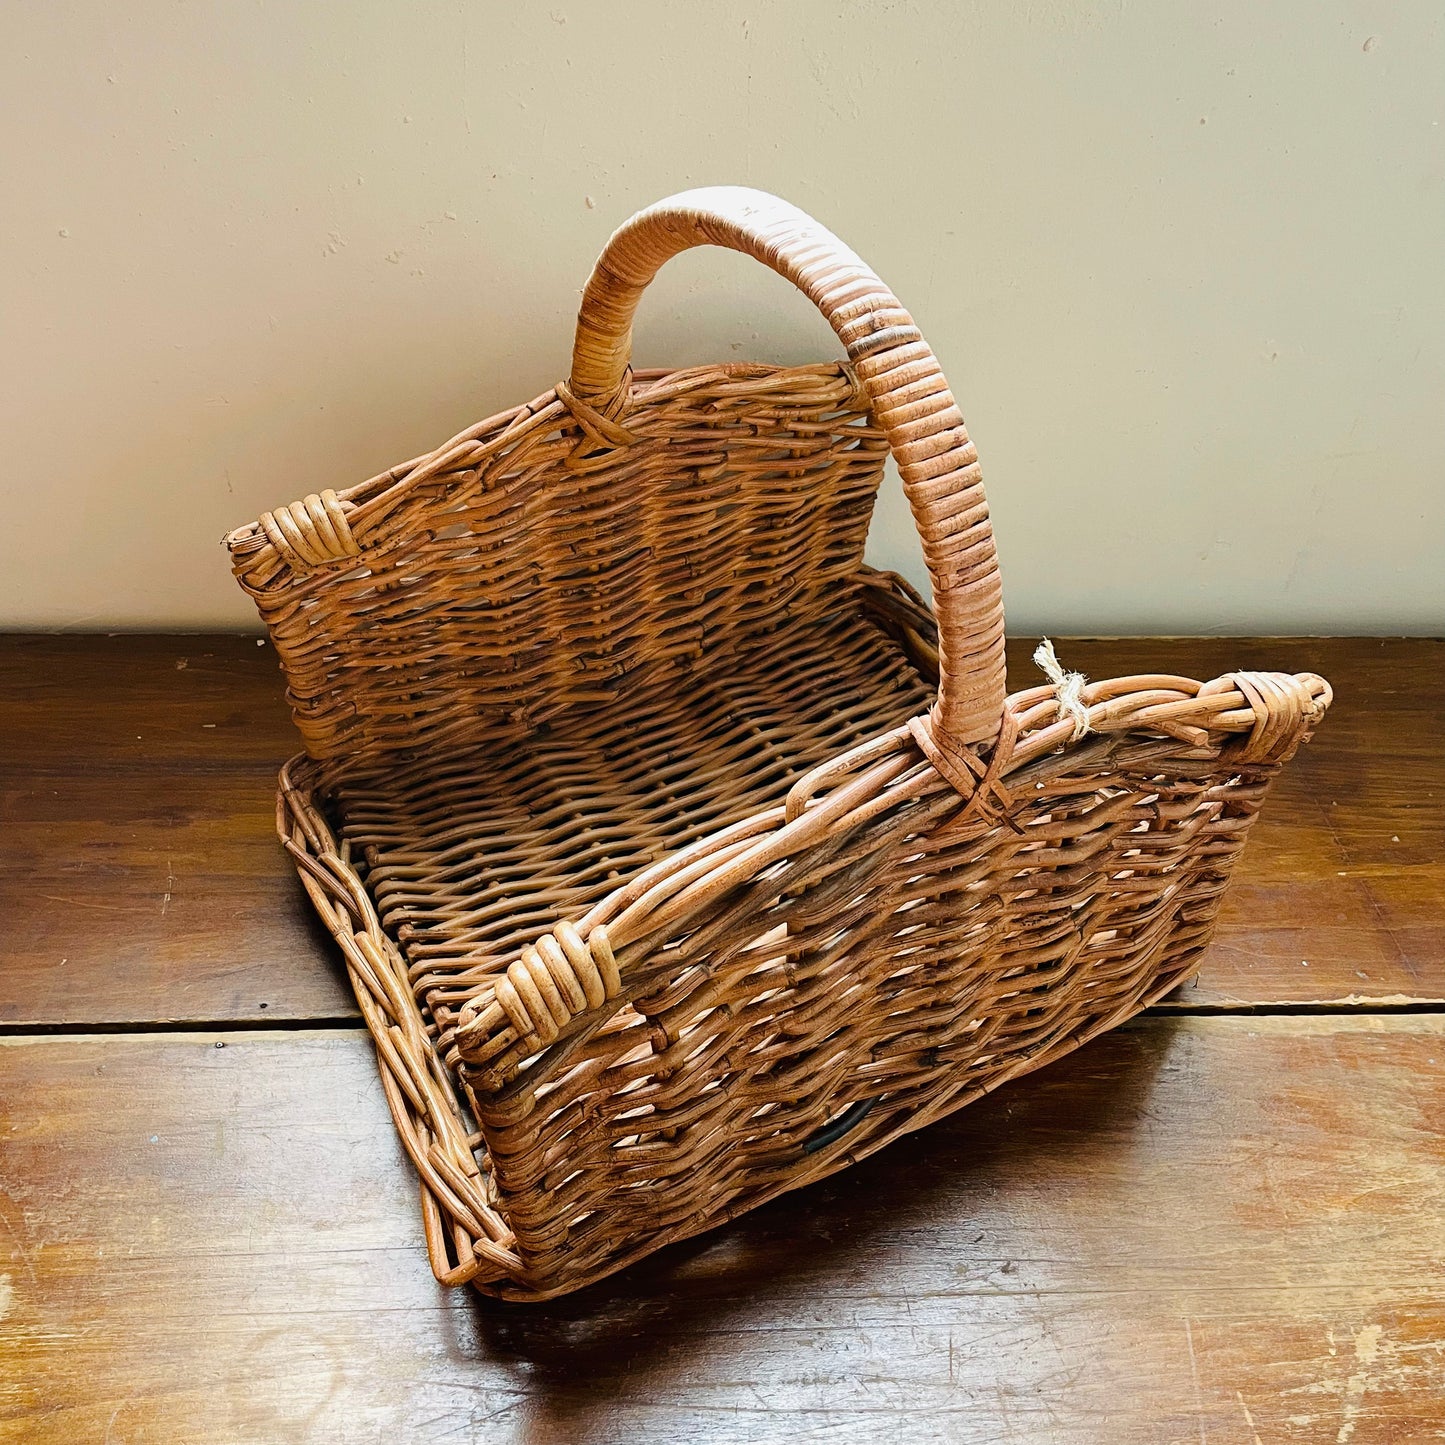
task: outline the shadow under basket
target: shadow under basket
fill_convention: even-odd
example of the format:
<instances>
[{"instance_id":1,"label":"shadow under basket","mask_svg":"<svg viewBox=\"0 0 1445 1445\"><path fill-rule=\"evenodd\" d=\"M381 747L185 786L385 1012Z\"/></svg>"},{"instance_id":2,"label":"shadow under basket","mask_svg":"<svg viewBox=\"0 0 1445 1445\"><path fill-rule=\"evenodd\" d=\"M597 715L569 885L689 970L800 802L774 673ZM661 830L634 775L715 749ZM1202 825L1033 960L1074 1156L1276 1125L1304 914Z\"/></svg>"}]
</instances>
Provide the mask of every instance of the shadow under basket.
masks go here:
<instances>
[{"instance_id":1,"label":"shadow under basket","mask_svg":"<svg viewBox=\"0 0 1445 1445\"><path fill-rule=\"evenodd\" d=\"M1162 674L1086 684L1051 662L1049 684L1006 696L997 567L976 455L936 362L907 313L856 255L802 213L760 192L719 189L683 194L641 213L613 236L584 294L568 383L352 490L308 497L231 534L232 564L274 639L306 750L282 771L277 826L314 904L344 952L401 1140L420 1173L426 1238L437 1278L520 1300L561 1294L839 1168L1127 1019L1195 971L1231 870L1272 778L1324 714L1331 692L1314 674L1234 673L1207 683ZM630 321L645 285L671 254L705 243L758 257L813 298L844 344L849 361L793 369L743 364L632 374ZM925 548L933 610L902 581L861 563L872 503L891 449Z\"/></svg>"}]
</instances>

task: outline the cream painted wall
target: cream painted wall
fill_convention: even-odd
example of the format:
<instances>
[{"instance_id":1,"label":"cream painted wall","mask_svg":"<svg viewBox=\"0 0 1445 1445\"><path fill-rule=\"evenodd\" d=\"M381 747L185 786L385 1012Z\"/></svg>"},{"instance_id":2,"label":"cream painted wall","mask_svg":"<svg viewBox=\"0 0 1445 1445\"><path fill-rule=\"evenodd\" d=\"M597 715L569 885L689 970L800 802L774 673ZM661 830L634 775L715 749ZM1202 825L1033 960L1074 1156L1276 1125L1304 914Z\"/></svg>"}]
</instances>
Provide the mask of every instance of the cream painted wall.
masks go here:
<instances>
[{"instance_id":1,"label":"cream painted wall","mask_svg":"<svg viewBox=\"0 0 1445 1445\"><path fill-rule=\"evenodd\" d=\"M7 7L0 33L0 135L3 139L0 625L77 628L255 626L216 539L266 506L364 478L563 375L578 290L605 235L639 205L686 186L732 180L775 190L815 213L871 260L911 308L942 359L980 446L1001 542L1011 626L1018 631L1445 632L1445 14L1433 0L1394 3L814 3L810 0L270 3L180 4L29 0ZM663 275L637 327L641 364L680 364L735 356L798 361L838 351L824 325L779 280L735 256L690 254ZM874 525L873 558L920 575L906 512L893 494Z\"/></svg>"}]
</instances>

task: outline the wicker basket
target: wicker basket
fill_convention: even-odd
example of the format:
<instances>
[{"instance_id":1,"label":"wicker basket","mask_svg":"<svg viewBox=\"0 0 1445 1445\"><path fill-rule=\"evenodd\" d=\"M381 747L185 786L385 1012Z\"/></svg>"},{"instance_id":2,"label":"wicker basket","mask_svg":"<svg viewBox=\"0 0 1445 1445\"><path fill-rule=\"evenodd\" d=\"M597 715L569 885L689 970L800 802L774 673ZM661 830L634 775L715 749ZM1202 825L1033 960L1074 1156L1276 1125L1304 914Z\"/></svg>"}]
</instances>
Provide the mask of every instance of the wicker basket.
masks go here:
<instances>
[{"instance_id":1,"label":"wicker basket","mask_svg":"<svg viewBox=\"0 0 1445 1445\"><path fill-rule=\"evenodd\" d=\"M1194 972L1228 877L1272 778L1325 712L1331 691L1316 675L1142 676L1086 685L1073 675L1006 697L999 576L976 455L936 361L908 314L860 259L800 211L759 192L721 188L679 195L637 215L610 240L582 299L569 382L357 487L280 508L228 538L235 569L275 641L306 750L282 772L277 824L312 901L344 951L401 1139L420 1173L426 1237L437 1278L524 1300L566 1292L851 1162L1125 1020ZM732 364L665 373L629 371L631 319L644 288L668 257L705 242L749 253L798 285L836 329L849 361L796 368ZM905 583L861 564L874 495L891 448L923 543L937 619Z\"/></svg>"}]
</instances>

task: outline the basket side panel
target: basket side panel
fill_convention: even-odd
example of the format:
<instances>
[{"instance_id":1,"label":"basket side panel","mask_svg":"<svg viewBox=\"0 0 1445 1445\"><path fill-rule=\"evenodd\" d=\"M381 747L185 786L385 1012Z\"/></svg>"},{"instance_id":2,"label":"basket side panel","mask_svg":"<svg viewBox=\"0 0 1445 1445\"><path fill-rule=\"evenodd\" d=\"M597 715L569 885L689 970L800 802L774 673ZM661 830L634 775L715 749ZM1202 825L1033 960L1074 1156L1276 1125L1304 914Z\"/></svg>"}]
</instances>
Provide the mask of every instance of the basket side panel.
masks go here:
<instances>
[{"instance_id":1,"label":"basket side panel","mask_svg":"<svg viewBox=\"0 0 1445 1445\"><path fill-rule=\"evenodd\" d=\"M492 1147L495 1181L534 1291L551 1293L578 1285L847 1164L1126 1019L1194 971L1232 867L1276 769L1271 763L1220 772L1220 763L1159 756L1155 747L1144 771L1070 775L1067 759L1012 812L1018 832L996 824L939 832L927 818L900 816L797 886L782 882L769 902L753 894L734 901L735 917L709 920L704 948L678 940L678 968L652 997L637 997L544 1082L523 1080L500 1095L474 1094L474 1105Z\"/></svg>"},{"instance_id":2,"label":"basket side panel","mask_svg":"<svg viewBox=\"0 0 1445 1445\"><path fill-rule=\"evenodd\" d=\"M257 604L286 671L295 720L314 759L362 759L480 739L503 741L527 734L563 711L611 700L638 668L693 667L706 650L827 608L837 588L858 569L887 449L850 371L838 364L799 368L729 367L654 377L637 385L624 439L588 432L552 393L506 419L498 434L466 441L392 486L392 497L364 501L353 513L358 553L309 565L292 554L288 565L254 528L232 547L238 576Z\"/></svg>"}]
</instances>

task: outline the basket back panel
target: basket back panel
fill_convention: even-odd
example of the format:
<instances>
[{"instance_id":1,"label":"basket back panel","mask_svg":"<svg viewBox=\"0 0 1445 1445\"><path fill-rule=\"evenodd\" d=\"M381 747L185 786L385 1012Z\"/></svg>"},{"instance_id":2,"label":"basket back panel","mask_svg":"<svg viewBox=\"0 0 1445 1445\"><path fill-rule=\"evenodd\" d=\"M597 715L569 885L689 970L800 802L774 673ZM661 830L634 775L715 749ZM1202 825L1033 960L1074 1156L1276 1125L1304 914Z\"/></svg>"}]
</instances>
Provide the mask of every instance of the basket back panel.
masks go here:
<instances>
[{"instance_id":1,"label":"basket back panel","mask_svg":"<svg viewBox=\"0 0 1445 1445\"><path fill-rule=\"evenodd\" d=\"M597 445L551 393L522 414L551 413L552 425L517 426L516 413L500 432L455 448L455 463L399 488L405 496L362 538L361 554L308 570L277 569L253 592L290 683L289 700L309 754L319 759L383 758L401 751L522 738L564 710L611 701L639 668L691 667L706 653L783 621L826 612L838 586L859 567L887 448L851 372L841 364L801 368L723 367L658 377L638 384L628 413L626 445Z\"/></svg>"}]
</instances>

